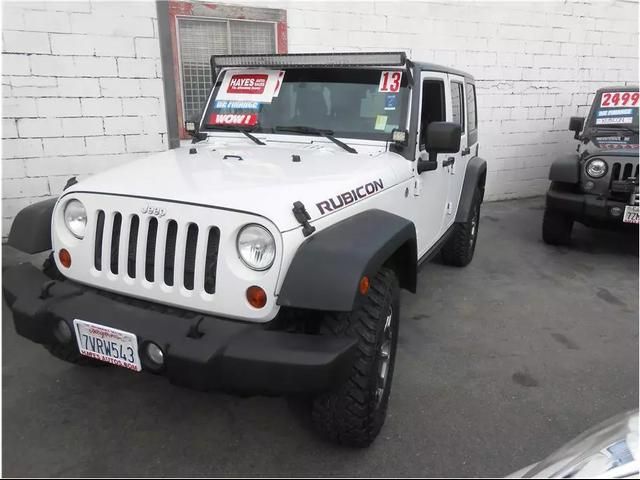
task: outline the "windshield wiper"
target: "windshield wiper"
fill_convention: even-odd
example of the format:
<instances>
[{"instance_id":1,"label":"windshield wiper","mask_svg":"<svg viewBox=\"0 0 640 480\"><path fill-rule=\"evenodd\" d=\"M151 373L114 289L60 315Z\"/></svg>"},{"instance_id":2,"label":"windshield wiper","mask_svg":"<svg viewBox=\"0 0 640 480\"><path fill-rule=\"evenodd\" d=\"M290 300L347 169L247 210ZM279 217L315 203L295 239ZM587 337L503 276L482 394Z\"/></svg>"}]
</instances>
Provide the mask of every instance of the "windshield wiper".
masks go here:
<instances>
[{"instance_id":1,"label":"windshield wiper","mask_svg":"<svg viewBox=\"0 0 640 480\"><path fill-rule=\"evenodd\" d=\"M332 130L313 128L315 127L299 126L276 126L274 130L276 131L287 132L316 135L322 136L328 139L345 150L350 153L357 153L357 151L352 147L341 141L337 139L333 136L334 132Z\"/></svg>"},{"instance_id":2,"label":"windshield wiper","mask_svg":"<svg viewBox=\"0 0 640 480\"><path fill-rule=\"evenodd\" d=\"M234 126L220 125L209 125L206 129L212 129L225 130L234 131L242 133L250 139L255 143L259 145L267 145L262 141L254 136L246 129Z\"/></svg>"}]
</instances>

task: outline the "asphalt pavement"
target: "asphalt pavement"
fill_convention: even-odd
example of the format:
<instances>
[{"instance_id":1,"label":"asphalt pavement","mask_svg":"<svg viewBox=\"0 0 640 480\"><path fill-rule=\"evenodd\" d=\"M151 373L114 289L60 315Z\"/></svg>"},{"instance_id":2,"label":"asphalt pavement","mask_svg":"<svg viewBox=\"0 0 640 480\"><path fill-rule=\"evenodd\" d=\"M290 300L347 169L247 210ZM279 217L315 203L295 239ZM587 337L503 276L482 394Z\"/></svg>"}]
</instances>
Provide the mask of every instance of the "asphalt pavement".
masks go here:
<instances>
[{"instance_id":1,"label":"asphalt pavement","mask_svg":"<svg viewBox=\"0 0 640 480\"><path fill-rule=\"evenodd\" d=\"M613 415L638 406L638 236L592 230L576 225L572 247L550 247L541 242L542 198L483 204L475 260L462 270L433 261L421 269L418 294L403 293L398 355L388 418L378 439L369 449L355 450L330 444L315 436L301 403L281 398L241 398L220 394L206 394L173 386L160 377L113 368L74 367L52 357L43 348L15 335L10 311L2 304L2 464L4 476L264 476L503 476L543 457L589 427ZM10 247L3 246L3 265L10 265L26 259Z\"/></svg>"}]
</instances>

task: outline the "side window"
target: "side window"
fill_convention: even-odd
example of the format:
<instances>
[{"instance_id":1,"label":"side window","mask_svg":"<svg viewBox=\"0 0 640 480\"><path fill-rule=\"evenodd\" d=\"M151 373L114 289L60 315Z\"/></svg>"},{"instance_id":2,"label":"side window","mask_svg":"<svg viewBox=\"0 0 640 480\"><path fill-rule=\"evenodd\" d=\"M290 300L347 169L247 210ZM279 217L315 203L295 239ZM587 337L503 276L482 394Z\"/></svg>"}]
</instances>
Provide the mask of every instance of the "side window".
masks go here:
<instances>
[{"instance_id":1,"label":"side window","mask_svg":"<svg viewBox=\"0 0 640 480\"><path fill-rule=\"evenodd\" d=\"M468 124L469 124L468 129L471 132L477 129L476 99L475 85L470 83L466 83L467 116Z\"/></svg>"},{"instance_id":2,"label":"side window","mask_svg":"<svg viewBox=\"0 0 640 480\"><path fill-rule=\"evenodd\" d=\"M452 122L461 124L463 135L465 131L464 116L464 103L463 88L463 84L456 82L451 82L452 108Z\"/></svg>"},{"instance_id":3,"label":"side window","mask_svg":"<svg viewBox=\"0 0 640 480\"><path fill-rule=\"evenodd\" d=\"M423 150L426 143L426 128L432 121L445 121L445 107L444 82L439 80L423 80L423 90L421 112L420 149Z\"/></svg>"}]
</instances>

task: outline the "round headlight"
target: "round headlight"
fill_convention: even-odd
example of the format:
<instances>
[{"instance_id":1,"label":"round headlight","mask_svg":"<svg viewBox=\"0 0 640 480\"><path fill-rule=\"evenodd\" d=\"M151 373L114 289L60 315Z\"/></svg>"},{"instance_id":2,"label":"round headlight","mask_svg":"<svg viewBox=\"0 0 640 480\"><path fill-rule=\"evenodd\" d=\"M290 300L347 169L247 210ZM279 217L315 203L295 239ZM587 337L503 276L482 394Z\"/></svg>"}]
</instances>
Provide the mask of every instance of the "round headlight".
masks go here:
<instances>
[{"instance_id":1,"label":"round headlight","mask_svg":"<svg viewBox=\"0 0 640 480\"><path fill-rule=\"evenodd\" d=\"M587 163L586 167L586 171L589 176L593 178L600 178L604 176L607 172L607 166L606 162L600 159L593 159Z\"/></svg>"},{"instance_id":2,"label":"round headlight","mask_svg":"<svg viewBox=\"0 0 640 480\"><path fill-rule=\"evenodd\" d=\"M67 203L64 209L64 222L69 231L76 237L82 239L85 233L87 221L86 209L80 201L73 199Z\"/></svg>"},{"instance_id":3,"label":"round headlight","mask_svg":"<svg viewBox=\"0 0 640 480\"><path fill-rule=\"evenodd\" d=\"M242 228L237 237L237 248L239 256L246 266L254 270L260 271L269 269L273 264L275 257L275 242L273 237L267 229L261 226L254 224L249 224Z\"/></svg>"}]
</instances>

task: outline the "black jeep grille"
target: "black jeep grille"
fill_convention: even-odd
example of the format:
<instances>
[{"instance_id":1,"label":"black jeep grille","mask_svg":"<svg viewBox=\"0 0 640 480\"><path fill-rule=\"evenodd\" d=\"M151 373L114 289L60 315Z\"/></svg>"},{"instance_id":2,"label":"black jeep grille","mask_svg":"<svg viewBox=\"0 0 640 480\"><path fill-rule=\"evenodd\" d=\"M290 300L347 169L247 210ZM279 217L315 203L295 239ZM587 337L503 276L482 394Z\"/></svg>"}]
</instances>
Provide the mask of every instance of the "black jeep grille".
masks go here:
<instances>
[{"instance_id":1,"label":"black jeep grille","mask_svg":"<svg viewBox=\"0 0 640 480\"><path fill-rule=\"evenodd\" d=\"M615 162L612 166L611 180L614 181L622 180L626 180L630 178L638 177L638 165L630 162L625 163Z\"/></svg>"},{"instance_id":2,"label":"black jeep grille","mask_svg":"<svg viewBox=\"0 0 640 480\"><path fill-rule=\"evenodd\" d=\"M106 262L113 275L124 275L125 271L119 271L121 250L125 252L126 275L133 279L144 278L149 282L161 281L169 287L179 283L187 290L203 290L210 294L215 293L217 262L220 234L218 227L212 226L206 227L208 231L205 236L201 236L202 246L198 242L200 227L192 222L179 222L174 219L141 218L135 214L126 218L119 212L106 213L100 209L97 216L94 251L94 265L97 271L102 271ZM161 258L161 279L155 278L157 255L158 251L165 251ZM104 263L103 246L105 237L110 240L110 250ZM202 266L197 264L196 257L199 249L206 249ZM183 267L180 272L176 272L177 260L181 260ZM196 286L196 278L200 278L202 282ZM144 260L138 263L139 254ZM178 247L178 238L183 239Z\"/></svg>"}]
</instances>

